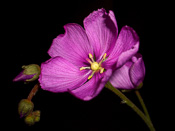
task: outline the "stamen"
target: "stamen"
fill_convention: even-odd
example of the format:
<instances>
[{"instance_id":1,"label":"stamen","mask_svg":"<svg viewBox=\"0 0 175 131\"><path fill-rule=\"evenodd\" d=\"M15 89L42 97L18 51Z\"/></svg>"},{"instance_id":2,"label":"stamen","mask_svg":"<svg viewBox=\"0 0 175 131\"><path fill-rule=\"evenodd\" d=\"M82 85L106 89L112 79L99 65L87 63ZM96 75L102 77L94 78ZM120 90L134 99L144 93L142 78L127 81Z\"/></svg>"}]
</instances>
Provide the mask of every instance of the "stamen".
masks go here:
<instances>
[{"instance_id":1,"label":"stamen","mask_svg":"<svg viewBox=\"0 0 175 131\"><path fill-rule=\"evenodd\" d=\"M90 58L92 62L95 62L93 58L93 56L90 52L89 54L89 58Z\"/></svg>"},{"instance_id":2,"label":"stamen","mask_svg":"<svg viewBox=\"0 0 175 131\"><path fill-rule=\"evenodd\" d=\"M99 63L97 62L93 59L93 56L90 52L89 54L89 58L85 59L90 63L90 67L82 67L81 66L80 71L86 69L91 69L93 71L89 77L88 76L88 80L92 78L96 71L97 72L103 73L104 72L104 68L102 66L101 68L102 61L103 63L106 59L107 54L105 53L102 58L100 62Z\"/></svg>"},{"instance_id":3,"label":"stamen","mask_svg":"<svg viewBox=\"0 0 175 131\"><path fill-rule=\"evenodd\" d=\"M105 53L103 56L102 60L99 62L99 65L101 65L102 61L103 63L106 58L107 54Z\"/></svg>"},{"instance_id":4,"label":"stamen","mask_svg":"<svg viewBox=\"0 0 175 131\"><path fill-rule=\"evenodd\" d=\"M100 73L103 73L104 72L104 68L100 67Z\"/></svg>"},{"instance_id":5,"label":"stamen","mask_svg":"<svg viewBox=\"0 0 175 131\"><path fill-rule=\"evenodd\" d=\"M89 58L85 59L91 64L92 64L91 60Z\"/></svg>"},{"instance_id":6,"label":"stamen","mask_svg":"<svg viewBox=\"0 0 175 131\"><path fill-rule=\"evenodd\" d=\"M88 78L88 80L92 78L92 76L91 74Z\"/></svg>"},{"instance_id":7,"label":"stamen","mask_svg":"<svg viewBox=\"0 0 175 131\"><path fill-rule=\"evenodd\" d=\"M92 73L88 78L88 80L92 78L95 72L94 70Z\"/></svg>"},{"instance_id":8,"label":"stamen","mask_svg":"<svg viewBox=\"0 0 175 131\"><path fill-rule=\"evenodd\" d=\"M81 66L80 71L86 69L90 69L90 67L82 67Z\"/></svg>"}]
</instances>

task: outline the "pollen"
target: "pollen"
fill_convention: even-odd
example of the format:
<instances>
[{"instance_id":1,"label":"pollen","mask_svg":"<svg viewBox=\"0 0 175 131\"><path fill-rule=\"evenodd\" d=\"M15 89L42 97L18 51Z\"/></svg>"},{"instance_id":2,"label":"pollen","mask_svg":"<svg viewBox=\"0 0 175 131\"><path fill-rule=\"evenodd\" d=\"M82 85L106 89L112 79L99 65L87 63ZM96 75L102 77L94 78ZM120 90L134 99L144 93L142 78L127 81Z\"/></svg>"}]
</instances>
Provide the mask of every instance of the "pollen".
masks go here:
<instances>
[{"instance_id":1,"label":"pollen","mask_svg":"<svg viewBox=\"0 0 175 131\"><path fill-rule=\"evenodd\" d=\"M89 62L87 63L90 63L90 66L86 67L82 67L81 66L80 71L87 69L91 69L93 71L89 77L88 76L88 80L92 78L95 73L98 72L103 73L104 72L104 68L101 66L102 62L104 62L106 59L107 54L105 53L102 58L100 62L99 63L95 61L93 56L90 52L89 54L89 58L85 59Z\"/></svg>"}]
</instances>

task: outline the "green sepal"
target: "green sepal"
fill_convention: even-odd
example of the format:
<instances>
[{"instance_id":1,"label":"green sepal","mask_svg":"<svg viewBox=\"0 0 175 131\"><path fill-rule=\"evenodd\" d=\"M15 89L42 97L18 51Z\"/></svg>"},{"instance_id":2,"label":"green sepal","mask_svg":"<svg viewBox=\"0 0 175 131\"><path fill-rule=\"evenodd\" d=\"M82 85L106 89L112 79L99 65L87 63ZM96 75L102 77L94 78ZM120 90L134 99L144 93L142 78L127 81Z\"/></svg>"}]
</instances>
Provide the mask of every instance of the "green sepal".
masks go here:
<instances>
[{"instance_id":1,"label":"green sepal","mask_svg":"<svg viewBox=\"0 0 175 131\"><path fill-rule=\"evenodd\" d=\"M36 78L37 80L39 76L41 71L40 68L40 66L36 64L31 64L29 65L23 65L22 68L24 69L23 74L28 75L35 75L30 79L25 80L27 81L27 82L36 80Z\"/></svg>"},{"instance_id":2,"label":"green sepal","mask_svg":"<svg viewBox=\"0 0 175 131\"><path fill-rule=\"evenodd\" d=\"M29 115L33 110L34 106L34 105L30 100L26 99L23 99L19 102L18 107L18 112L21 118L22 117Z\"/></svg>"}]
</instances>

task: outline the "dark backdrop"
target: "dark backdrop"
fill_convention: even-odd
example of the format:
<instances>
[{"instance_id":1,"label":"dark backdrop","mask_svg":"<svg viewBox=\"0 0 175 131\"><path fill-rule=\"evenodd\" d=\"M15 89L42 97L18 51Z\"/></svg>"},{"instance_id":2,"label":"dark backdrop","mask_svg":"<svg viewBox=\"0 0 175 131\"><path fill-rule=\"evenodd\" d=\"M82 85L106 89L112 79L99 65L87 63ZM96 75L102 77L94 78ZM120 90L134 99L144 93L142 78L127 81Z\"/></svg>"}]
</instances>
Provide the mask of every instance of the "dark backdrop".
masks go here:
<instances>
[{"instance_id":1,"label":"dark backdrop","mask_svg":"<svg viewBox=\"0 0 175 131\"><path fill-rule=\"evenodd\" d=\"M163 121L161 113L164 112L162 107L169 106L166 102L159 102L159 99L163 100L163 90L166 85L164 81L167 76L163 75L165 64L164 54L167 54L166 48L170 43L166 42L166 47L163 38L166 33L163 29L170 25L165 25L164 22L167 17L166 13L164 11L164 5L158 3L138 2L123 2L116 0L92 0L94 1L87 0L83 1L73 0L74 1L42 2L5 2L2 17L3 25L2 23L4 43L2 43L3 47L1 49L2 62L7 68L1 70L5 72L5 79L1 80L4 86L1 87L2 115L3 115L1 124L8 128L12 128L15 130L41 130L45 129L54 130L62 130L101 131L147 131L149 130L145 124L136 113L131 110L128 106L120 103L121 101L118 96L117 96L105 88L94 100L86 102L80 100L67 93L56 94L39 89L39 91L33 99L35 105L35 109L41 110L41 118L40 122L31 127L26 126L22 119L20 119L17 110L18 103L21 99L26 98L35 83L36 82L24 85L23 82L13 83L12 80L21 70L22 65L34 63L39 64L49 59L47 52L54 38L61 33L64 33L63 25L70 23L77 23L82 25L83 19L93 11L103 7L107 10L113 10L117 19L119 30L125 25L133 27L140 37L140 49L139 51L143 56L146 68L146 75L143 88L140 91L147 106L154 125L157 130L161 130L163 126ZM134 93L127 93L126 95L140 107L139 103Z\"/></svg>"}]
</instances>

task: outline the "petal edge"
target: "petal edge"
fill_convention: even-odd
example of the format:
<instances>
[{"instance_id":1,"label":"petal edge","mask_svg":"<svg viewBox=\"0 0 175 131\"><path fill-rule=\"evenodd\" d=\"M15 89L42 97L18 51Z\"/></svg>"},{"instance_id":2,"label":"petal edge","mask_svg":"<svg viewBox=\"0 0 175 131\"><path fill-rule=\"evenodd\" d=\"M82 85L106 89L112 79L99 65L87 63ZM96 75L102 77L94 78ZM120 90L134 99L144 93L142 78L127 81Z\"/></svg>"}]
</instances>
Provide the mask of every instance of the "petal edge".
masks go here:
<instances>
[{"instance_id":1,"label":"petal edge","mask_svg":"<svg viewBox=\"0 0 175 131\"><path fill-rule=\"evenodd\" d=\"M90 42L93 47L94 52L96 56L97 60L100 60L104 54L105 53L109 54L113 48L115 44L117 37L117 32L116 21L114 24L114 17L112 13L108 14L105 10L105 9L101 8L103 9L98 9L98 10L93 12L88 16L84 19L83 24L84 22L84 27L87 34Z\"/></svg>"},{"instance_id":2,"label":"petal edge","mask_svg":"<svg viewBox=\"0 0 175 131\"><path fill-rule=\"evenodd\" d=\"M51 57L55 57L58 56L62 57L72 63L80 67L85 65L83 63L87 61L85 60L88 56L89 53L93 53L93 51L88 39L88 38L84 29L79 25L74 23L71 23L69 24L64 25L65 33L63 34L58 35L53 41L51 46L49 50L48 49L48 53Z\"/></svg>"}]
</instances>

